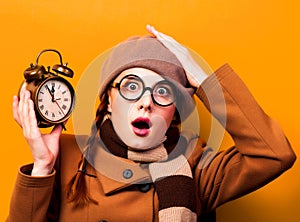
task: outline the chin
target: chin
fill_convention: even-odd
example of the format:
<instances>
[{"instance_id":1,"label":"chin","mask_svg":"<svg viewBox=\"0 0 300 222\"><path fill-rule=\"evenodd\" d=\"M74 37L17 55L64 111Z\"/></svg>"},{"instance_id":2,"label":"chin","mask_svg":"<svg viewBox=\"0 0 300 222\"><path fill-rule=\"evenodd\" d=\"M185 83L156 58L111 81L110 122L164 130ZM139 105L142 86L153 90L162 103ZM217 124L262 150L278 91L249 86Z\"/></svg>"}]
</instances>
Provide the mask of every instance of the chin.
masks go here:
<instances>
[{"instance_id":1,"label":"chin","mask_svg":"<svg viewBox=\"0 0 300 222\"><path fill-rule=\"evenodd\" d=\"M139 150L144 150L149 149L147 148L151 147L151 145L150 141L151 141L148 136L143 136L143 137L135 135L134 135L130 141L129 141L127 145L134 150L134 149Z\"/></svg>"}]
</instances>

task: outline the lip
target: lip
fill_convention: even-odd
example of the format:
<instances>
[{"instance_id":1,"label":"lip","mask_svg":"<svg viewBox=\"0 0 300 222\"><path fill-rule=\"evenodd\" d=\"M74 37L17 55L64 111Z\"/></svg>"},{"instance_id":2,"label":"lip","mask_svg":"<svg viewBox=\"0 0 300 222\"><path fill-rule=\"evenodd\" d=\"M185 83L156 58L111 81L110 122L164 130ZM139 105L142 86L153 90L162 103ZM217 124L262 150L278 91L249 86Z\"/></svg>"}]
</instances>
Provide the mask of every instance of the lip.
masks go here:
<instances>
[{"instance_id":1,"label":"lip","mask_svg":"<svg viewBox=\"0 0 300 222\"><path fill-rule=\"evenodd\" d=\"M132 121L131 123L133 130L134 133L139 136L145 136L149 134L151 126L151 122L149 118L141 117L139 117Z\"/></svg>"}]
</instances>

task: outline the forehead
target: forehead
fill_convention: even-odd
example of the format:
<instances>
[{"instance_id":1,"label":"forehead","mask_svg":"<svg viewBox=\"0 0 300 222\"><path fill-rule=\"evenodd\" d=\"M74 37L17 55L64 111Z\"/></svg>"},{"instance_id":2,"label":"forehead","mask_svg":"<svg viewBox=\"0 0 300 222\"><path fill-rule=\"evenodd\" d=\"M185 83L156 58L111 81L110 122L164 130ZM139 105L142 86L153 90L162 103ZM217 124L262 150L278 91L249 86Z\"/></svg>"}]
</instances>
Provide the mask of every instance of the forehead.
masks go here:
<instances>
[{"instance_id":1,"label":"forehead","mask_svg":"<svg viewBox=\"0 0 300 222\"><path fill-rule=\"evenodd\" d=\"M133 68L127 69L120 73L115 79L116 82L118 82L125 76L131 74L137 75L139 77L144 81L146 85L150 84L151 85L165 79L160 75L153 71L148 69L136 67L137 68Z\"/></svg>"}]
</instances>

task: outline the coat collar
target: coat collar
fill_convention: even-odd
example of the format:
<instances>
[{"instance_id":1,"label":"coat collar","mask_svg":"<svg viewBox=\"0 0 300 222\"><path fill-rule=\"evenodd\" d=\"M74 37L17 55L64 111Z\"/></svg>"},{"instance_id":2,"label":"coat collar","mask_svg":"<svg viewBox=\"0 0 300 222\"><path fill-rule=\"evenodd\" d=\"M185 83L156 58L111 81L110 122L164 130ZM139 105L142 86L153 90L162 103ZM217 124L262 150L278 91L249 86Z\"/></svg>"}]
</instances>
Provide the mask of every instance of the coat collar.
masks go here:
<instances>
[{"instance_id":1,"label":"coat collar","mask_svg":"<svg viewBox=\"0 0 300 222\"><path fill-rule=\"evenodd\" d=\"M152 183L151 177L148 168L148 164L143 164L132 161L124 158L118 157L112 154L106 149L102 145L101 141L98 136L94 145L92 155L92 159L90 160L87 158L90 165L87 169L91 174L95 174L97 178L101 184L105 195L109 195L126 188L134 184L141 184ZM203 152L203 148L206 144L196 136L191 136L191 134L186 134L189 142L187 152L189 152L188 156L186 156L192 169L196 166L200 159Z\"/></svg>"}]
</instances>

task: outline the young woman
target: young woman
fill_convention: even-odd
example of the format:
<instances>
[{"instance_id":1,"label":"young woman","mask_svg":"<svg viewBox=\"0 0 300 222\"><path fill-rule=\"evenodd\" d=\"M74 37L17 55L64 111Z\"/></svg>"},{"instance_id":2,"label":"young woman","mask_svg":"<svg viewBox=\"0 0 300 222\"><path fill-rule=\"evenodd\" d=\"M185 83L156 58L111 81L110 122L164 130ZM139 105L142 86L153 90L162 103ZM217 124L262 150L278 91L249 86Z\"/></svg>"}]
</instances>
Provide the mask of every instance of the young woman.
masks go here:
<instances>
[{"instance_id":1,"label":"young woman","mask_svg":"<svg viewBox=\"0 0 300 222\"><path fill-rule=\"evenodd\" d=\"M42 135L37 126L33 105L25 85L21 90L20 98L14 97L13 108L14 118L21 127L32 153L34 163L20 167L11 202L10 212L7 221L171 221L215 221L215 209L222 204L258 189L277 177L292 166L296 157L280 126L263 112L241 80L229 65L224 65L211 75L206 75L186 49L170 37L157 31L152 26L146 26L153 37L136 37L125 41L115 47L104 63L101 74L103 78L99 94L100 102L90 136L61 135L62 127L57 125L50 134ZM235 146L217 153L195 134L185 132L180 125L194 110L193 93L197 96L232 136Z\"/></svg>"}]
</instances>

